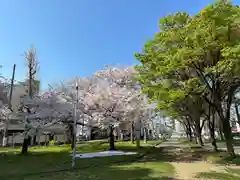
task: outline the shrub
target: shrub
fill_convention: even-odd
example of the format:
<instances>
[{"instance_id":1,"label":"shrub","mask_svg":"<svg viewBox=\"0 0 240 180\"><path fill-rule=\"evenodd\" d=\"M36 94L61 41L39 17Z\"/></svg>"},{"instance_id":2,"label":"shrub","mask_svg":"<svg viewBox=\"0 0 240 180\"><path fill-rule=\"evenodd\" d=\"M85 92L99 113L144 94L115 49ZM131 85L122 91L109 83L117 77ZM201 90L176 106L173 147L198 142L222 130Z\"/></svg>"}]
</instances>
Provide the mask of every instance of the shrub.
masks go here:
<instances>
[{"instance_id":1,"label":"shrub","mask_svg":"<svg viewBox=\"0 0 240 180\"><path fill-rule=\"evenodd\" d=\"M48 143L51 145L54 145L54 140L52 140Z\"/></svg>"}]
</instances>

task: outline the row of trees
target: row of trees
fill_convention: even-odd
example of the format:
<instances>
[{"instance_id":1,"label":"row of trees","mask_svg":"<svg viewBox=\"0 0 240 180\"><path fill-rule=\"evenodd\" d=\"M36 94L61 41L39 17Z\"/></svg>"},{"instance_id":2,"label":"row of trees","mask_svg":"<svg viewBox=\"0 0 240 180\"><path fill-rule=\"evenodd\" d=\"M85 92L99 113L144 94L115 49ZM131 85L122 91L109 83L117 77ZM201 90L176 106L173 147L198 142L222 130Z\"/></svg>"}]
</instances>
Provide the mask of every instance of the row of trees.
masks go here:
<instances>
[{"instance_id":1,"label":"row of trees","mask_svg":"<svg viewBox=\"0 0 240 180\"><path fill-rule=\"evenodd\" d=\"M142 63L136 68L139 73L138 79L141 84L144 93L153 101L158 103L158 110L167 116L179 120L184 126L190 140L194 132L198 140L199 144L203 145L201 133L203 124L207 122L212 144L217 151L215 132L216 130L216 123L219 123L219 127L225 138L228 153L232 156L235 156L233 145L232 134L230 125L232 104L235 103L238 116L238 94L240 83L239 69L240 61L240 8L225 0L219 0L216 2L206 7L197 14L192 16L184 12L179 12L173 15L169 15L161 19L159 23L160 30L152 40L145 44L143 52L136 54L136 58Z\"/></svg>"},{"instance_id":2,"label":"row of trees","mask_svg":"<svg viewBox=\"0 0 240 180\"><path fill-rule=\"evenodd\" d=\"M7 102L1 100L1 112L4 112L6 119L7 120L14 116L17 116L24 120L25 125L24 140L22 148L22 154L27 153L28 149L29 137L41 132L45 128L57 124L66 124L73 131L72 125L74 116L77 118L77 124L88 126L90 129L95 127L109 129L110 145L111 150L115 149L113 132L116 127L118 128L131 131L133 141L134 137L137 139L137 146L140 146L140 129L143 128L144 130L145 139L147 139L147 130L151 124L153 107L148 102L145 96L141 95L140 87L135 78L135 70L131 67L106 67L106 68L93 74L91 77L85 78L76 77L68 81L63 82L54 86L50 91L37 94L31 93L33 88L29 87L29 94L23 97L17 109L16 110L9 111ZM29 63L29 84L33 80L36 72L35 52L29 51L31 52L25 53ZM73 111L75 105L76 112Z\"/></svg>"}]
</instances>

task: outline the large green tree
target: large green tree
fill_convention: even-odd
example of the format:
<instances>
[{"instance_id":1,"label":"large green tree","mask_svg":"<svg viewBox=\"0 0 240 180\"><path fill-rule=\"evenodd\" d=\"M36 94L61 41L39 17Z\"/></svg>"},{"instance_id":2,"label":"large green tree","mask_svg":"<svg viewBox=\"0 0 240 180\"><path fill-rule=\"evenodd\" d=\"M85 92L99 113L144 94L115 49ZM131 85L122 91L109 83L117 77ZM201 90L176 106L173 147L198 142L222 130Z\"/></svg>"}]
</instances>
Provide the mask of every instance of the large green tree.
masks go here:
<instances>
[{"instance_id":1,"label":"large green tree","mask_svg":"<svg viewBox=\"0 0 240 180\"><path fill-rule=\"evenodd\" d=\"M139 77L143 90L151 99L156 101L160 104L173 101L174 98L179 101L187 96L195 97L198 96L205 100L218 114L222 124L228 152L235 157L232 141L231 127L229 122L230 116L230 110L233 94L240 84L239 71L240 59L240 7L234 6L229 2L224 0L220 0L215 3L208 6L197 14L191 17L186 13L179 12L174 15L168 15L160 20L160 32L156 34L155 38L146 44L142 53L136 54L137 59L142 63L136 67L139 73ZM171 92L172 96L164 96L164 93L170 94ZM173 99L166 99L170 97L174 97Z\"/></svg>"}]
</instances>

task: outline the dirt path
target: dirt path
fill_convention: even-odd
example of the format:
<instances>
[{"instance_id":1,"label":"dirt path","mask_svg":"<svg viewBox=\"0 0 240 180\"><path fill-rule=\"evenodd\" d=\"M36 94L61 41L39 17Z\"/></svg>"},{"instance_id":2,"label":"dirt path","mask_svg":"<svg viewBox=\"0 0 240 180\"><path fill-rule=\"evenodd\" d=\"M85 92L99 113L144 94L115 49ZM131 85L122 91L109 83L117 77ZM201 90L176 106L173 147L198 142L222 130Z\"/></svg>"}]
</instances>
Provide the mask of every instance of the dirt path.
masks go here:
<instances>
[{"instance_id":1,"label":"dirt path","mask_svg":"<svg viewBox=\"0 0 240 180\"><path fill-rule=\"evenodd\" d=\"M203 172L208 172L212 171L223 172L224 166L217 166L208 162L202 160L198 155L191 153L191 151L188 145L175 141L167 141L158 146L160 147L158 148L162 148L163 152L164 152L165 156L169 156L168 162L175 168L176 174L174 178L181 180L198 180L201 178L196 178L196 174Z\"/></svg>"},{"instance_id":2,"label":"dirt path","mask_svg":"<svg viewBox=\"0 0 240 180\"><path fill-rule=\"evenodd\" d=\"M176 173L176 178L183 180L190 180L199 179L194 177L201 172L210 172L211 170L215 170L215 165L205 162L201 161L191 162L190 163L184 162L171 162L171 163L175 169Z\"/></svg>"}]
</instances>

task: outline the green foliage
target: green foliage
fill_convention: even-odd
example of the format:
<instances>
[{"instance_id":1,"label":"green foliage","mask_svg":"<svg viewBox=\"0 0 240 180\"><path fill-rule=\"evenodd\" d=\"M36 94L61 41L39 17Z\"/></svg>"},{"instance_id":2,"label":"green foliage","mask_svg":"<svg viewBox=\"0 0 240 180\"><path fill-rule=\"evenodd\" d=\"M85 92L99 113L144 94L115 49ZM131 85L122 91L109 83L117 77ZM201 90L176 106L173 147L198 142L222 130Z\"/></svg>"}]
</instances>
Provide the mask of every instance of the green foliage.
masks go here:
<instances>
[{"instance_id":1,"label":"green foliage","mask_svg":"<svg viewBox=\"0 0 240 180\"><path fill-rule=\"evenodd\" d=\"M52 140L48 143L51 145L54 145L55 141L54 143L54 140Z\"/></svg>"},{"instance_id":2,"label":"green foliage","mask_svg":"<svg viewBox=\"0 0 240 180\"><path fill-rule=\"evenodd\" d=\"M177 117L186 116L190 107L198 108L201 112L200 102L203 102L202 96L207 97L211 93L213 88L217 89L219 100L223 100L231 86L240 82L239 76L240 54L240 11L239 7L235 6L228 2L221 0L209 5L197 14L191 17L186 13L177 12L176 14L166 16L159 21L160 31L155 35L154 39L145 44L143 52L136 54L136 58L140 61L141 65L135 67L139 74L137 78L141 84L142 91L148 95L151 100L157 102L159 110L164 111L167 115ZM188 107L184 109L183 106Z\"/></svg>"}]
</instances>

